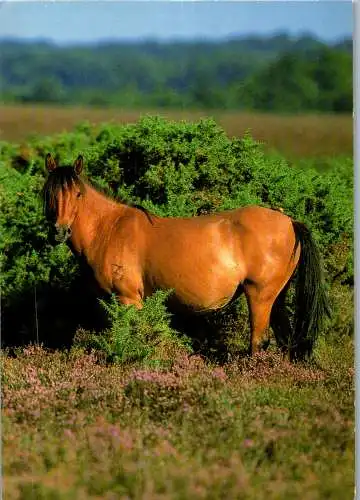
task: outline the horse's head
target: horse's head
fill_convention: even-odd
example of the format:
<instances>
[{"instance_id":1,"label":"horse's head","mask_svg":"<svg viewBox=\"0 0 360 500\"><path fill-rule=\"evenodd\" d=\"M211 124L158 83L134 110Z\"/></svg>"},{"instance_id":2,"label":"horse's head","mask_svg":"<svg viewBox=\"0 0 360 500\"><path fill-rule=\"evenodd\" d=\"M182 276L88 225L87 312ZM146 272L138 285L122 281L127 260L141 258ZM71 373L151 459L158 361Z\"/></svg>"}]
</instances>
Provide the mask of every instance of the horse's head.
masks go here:
<instances>
[{"instance_id":1,"label":"horse's head","mask_svg":"<svg viewBox=\"0 0 360 500\"><path fill-rule=\"evenodd\" d=\"M72 166L63 167L59 167L50 153L48 153L45 160L45 165L49 174L43 189L44 205L45 214L48 220L54 223L56 232L55 239L58 242L64 242L71 236L72 226L75 219L78 213L84 192L84 183L79 177L83 167L83 158L80 154Z\"/></svg>"}]
</instances>

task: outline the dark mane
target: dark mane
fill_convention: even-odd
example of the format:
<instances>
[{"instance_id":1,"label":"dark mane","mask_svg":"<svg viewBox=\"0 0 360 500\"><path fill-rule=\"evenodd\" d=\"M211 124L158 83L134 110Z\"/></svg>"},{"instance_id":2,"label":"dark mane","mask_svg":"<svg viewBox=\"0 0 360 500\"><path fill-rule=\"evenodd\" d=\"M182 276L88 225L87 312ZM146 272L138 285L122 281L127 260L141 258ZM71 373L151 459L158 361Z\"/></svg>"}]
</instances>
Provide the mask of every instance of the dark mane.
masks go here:
<instances>
[{"instance_id":1,"label":"dark mane","mask_svg":"<svg viewBox=\"0 0 360 500\"><path fill-rule=\"evenodd\" d=\"M68 166L66 167L58 167L55 171L50 173L43 188L43 200L44 212L48 221L56 218L57 201L57 196L59 192L68 188L73 184L79 187L82 193L85 189L85 184L84 180L79 177L72 166ZM118 202L122 203L122 201L117 199L107 189L98 187L86 178L86 182L92 187L106 196L111 198ZM138 204L130 204L128 206L135 208L143 212L147 217L150 223L153 224L152 214L144 207Z\"/></svg>"},{"instance_id":2,"label":"dark mane","mask_svg":"<svg viewBox=\"0 0 360 500\"><path fill-rule=\"evenodd\" d=\"M57 196L59 192L69 187L73 184L80 187L81 192L84 192L85 187L84 183L75 172L74 168L72 167L61 167L50 173L43 188L43 200L44 212L48 221L56 217L57 200Z\"/></svg>"},{"instance_id":3,"label":"dark mane","mask_svg":"<svg viewBox=\"0 0 360 500\"><path fill-rule=\"evenodd\" d=\"M133 208L135 208L143 212L147 217L149 221L152 225L154 224L153 219L153 214L150 213L146 208L141 205L137 204L131 204L130 206Z\"/></svg>"}]
</instances>

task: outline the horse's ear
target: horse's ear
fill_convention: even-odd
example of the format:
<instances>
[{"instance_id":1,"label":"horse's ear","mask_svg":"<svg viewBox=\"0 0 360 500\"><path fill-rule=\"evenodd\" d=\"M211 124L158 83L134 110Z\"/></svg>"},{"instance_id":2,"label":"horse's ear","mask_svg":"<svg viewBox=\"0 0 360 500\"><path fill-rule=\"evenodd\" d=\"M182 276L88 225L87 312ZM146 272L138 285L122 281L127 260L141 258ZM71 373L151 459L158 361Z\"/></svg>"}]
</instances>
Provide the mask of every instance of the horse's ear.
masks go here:
<instances>
[{"instance_id":1,"label":"horse's ear","mask_svg":"<svg viewBox=\"0 0 360 500\"><path fill-rule=\"evenodd\" d=\"M77 175L80 175L83 169L83 156L81 155L80 154L74 163L74 169Z\"/></svg>"},{"instance_id":2,"label":"horse's ear","mask_svg":"<svg viewBox=\"0 0 360 500\"><path fill-rule=\"evenodd\" d=\"M56 163L54 159L50 153L46 154L45 165L48 171L51 172L55 171L57 167Z\"/></svg>"}]
</instances>

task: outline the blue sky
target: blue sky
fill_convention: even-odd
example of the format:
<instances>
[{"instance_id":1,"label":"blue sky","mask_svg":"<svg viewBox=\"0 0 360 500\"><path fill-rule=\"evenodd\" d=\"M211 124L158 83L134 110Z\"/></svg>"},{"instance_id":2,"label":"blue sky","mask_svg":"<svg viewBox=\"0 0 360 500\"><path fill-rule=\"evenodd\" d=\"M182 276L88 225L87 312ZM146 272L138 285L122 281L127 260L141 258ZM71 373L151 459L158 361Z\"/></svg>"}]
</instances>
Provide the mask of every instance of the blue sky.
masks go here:
<instances>
[{"instance_id":1,"label":"blue sky","mask_svg":"<svg viewBox=\"0 0 360 500\"><path fill-rule=\"evenodd\" d=\"M0 2L0 37L46 38L60 43L96 41L102 39L123 39L156 38L160 40L178 38L222 38L230 35L269 34L279 31L286 31L295 36L303 32L310 32L326 40L333 40L352 35L353 23L353 7L351 1L344 0L307 2L303 1L262 2L190 1L175 2L139 1L117 2L113 1L101 2L90 1L64 2L22 2L5 0Z\"/></svg>"}]
</instances>

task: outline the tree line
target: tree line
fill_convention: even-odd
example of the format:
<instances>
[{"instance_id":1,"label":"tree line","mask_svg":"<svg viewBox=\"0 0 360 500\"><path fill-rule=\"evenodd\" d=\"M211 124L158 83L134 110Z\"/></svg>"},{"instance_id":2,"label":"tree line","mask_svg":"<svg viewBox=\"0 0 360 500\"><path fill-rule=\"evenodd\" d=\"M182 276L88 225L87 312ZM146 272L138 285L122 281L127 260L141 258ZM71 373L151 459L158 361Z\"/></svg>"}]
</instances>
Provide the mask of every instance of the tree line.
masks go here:
<instances>
[{"instance_id":1,"label":"tree line","mask_svg":"<svg viewBox=\"0 0 360 500\"><path fill-rule=\"evenodd\" d=\"M335 44L328 44L308 34L294 38L284 33L268 37L257 36L219 41L160 42L151 40L139 42L106 42L89 45L59 46L48 41L0 40L1 60L1 100L5 102L29 103L78 104L97 106L176 108L201 108L251 110L282 112L320 111L325 112L351 112L353 99L352 88L352 39L346 39Z\"/></svg>"}]
</instances>

